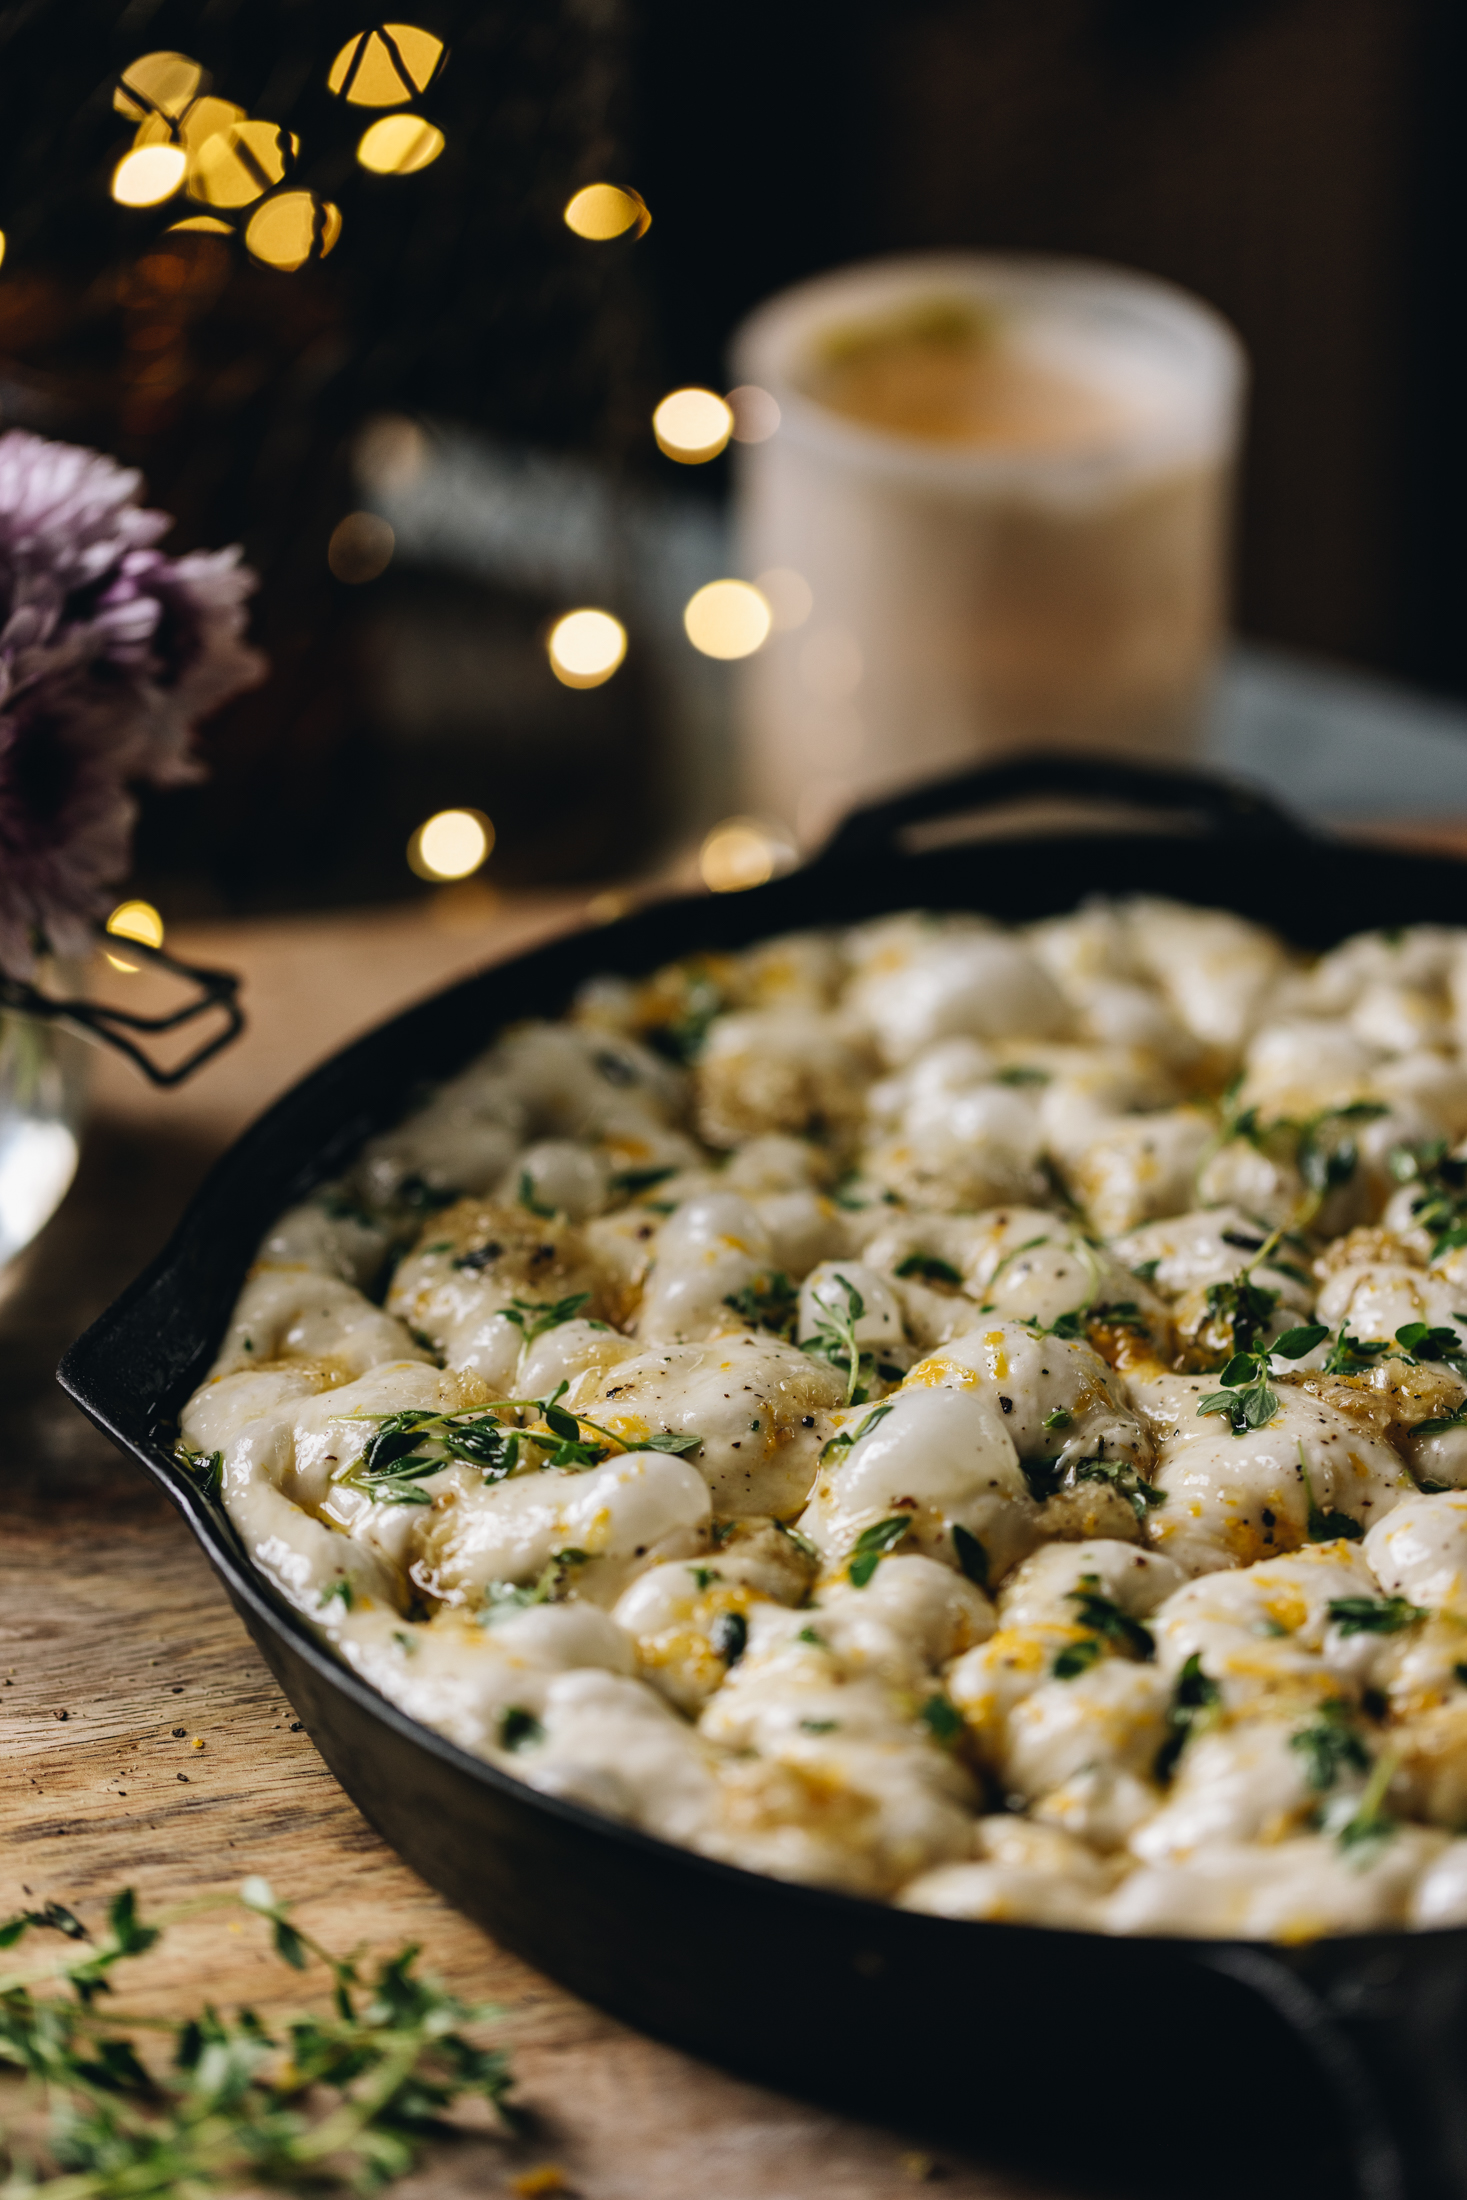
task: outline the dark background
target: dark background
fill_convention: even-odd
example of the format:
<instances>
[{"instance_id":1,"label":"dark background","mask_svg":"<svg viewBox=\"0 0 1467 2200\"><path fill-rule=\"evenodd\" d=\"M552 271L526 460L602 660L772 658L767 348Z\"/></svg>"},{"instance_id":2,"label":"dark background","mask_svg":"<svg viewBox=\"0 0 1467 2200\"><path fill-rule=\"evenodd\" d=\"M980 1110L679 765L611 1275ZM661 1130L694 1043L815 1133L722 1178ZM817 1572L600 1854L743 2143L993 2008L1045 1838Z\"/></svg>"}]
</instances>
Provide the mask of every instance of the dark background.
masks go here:
<instances>
[{"instance_id":1,"label":"dark background","mask_svg":"<svg viewBox=\"0 0 1467 2200\"><path fill-rule=\"evenodd\" d=\"M264 577L256 623L277 673L210 730L211 787L150 804L138 877L171 909L280 906L413 891L400 851L413 822L444 801L476 800L500 822L502 878L605 874L677 821L657 814L658 756L678 731L636 663L591 697L556 690L542 659L549 598L421 571L350 590L325 567L329 531L355 500L347 458L354 429L382 410L468 423L500 438L586 453L630 482L720 497L727 468L673 469L656 456L646 419L662 390L690 380L722 385L725 338L747 308L788 281L866 253L935 245L1095 254L1173 278L1217 305L1242 332L1255 372L1238 550L1238 616L1244 633L1467 694L1467 455L1462 396L1467 13L1456 0L746 0L736 12L670 0L431 0L400 12L448 39L452 62L421 106L447 133L445 156L418 178L369 178L352 159L366 116L324 92L329 59L366 18L337 0L29 0L0 9L1 405L7 420L100 444L147 471L153 497L180 516L176 546L241 539ZM193 247L184 284L159 284L160 235L181 207L127 213L105 191L130 129L110 108L116 70L161 46L185 50L211 69L215 90L301 134L303 180L341 203L346 226L331 260L288 276L255 267L236 245ZM536 740L518 753L487 705L479 738L402 748L374 719L371 630L387 613L461 622L499 636L508 692L532 692ZM602 176L638 185L655 216L647 238L587 246L559 220L570 191Z\"/></svg>"}]
</instances>

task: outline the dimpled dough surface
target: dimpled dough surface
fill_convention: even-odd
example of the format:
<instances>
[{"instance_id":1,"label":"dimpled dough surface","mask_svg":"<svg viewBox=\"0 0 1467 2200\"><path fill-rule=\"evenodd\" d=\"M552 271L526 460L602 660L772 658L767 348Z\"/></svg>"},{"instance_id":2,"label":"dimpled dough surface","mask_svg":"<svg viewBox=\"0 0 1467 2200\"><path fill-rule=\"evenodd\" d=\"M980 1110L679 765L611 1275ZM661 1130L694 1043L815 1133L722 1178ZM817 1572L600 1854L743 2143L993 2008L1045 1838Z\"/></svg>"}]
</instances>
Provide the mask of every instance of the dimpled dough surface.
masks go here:
<instances>
[{"instance_id":1,"label":"dimpled dough surface","mask_svg":"<svg viewBox=\"0 0 1467 2200\"><path fill-rule=\"evenodd\" d=\"M265 1235L214 1369L180 1417L180 1453L221 1495L255 1564L356 1671L404 1710L530 1784L745 1867L947 1915L1128 1932L1278 1937L1467 1922L1467 932L1431 927L1362 935L1311 961L1242 918L1133 897L1025 927L920 911L588 982L563 1018L513 1027Z\"/></svg>"}]
</instances>

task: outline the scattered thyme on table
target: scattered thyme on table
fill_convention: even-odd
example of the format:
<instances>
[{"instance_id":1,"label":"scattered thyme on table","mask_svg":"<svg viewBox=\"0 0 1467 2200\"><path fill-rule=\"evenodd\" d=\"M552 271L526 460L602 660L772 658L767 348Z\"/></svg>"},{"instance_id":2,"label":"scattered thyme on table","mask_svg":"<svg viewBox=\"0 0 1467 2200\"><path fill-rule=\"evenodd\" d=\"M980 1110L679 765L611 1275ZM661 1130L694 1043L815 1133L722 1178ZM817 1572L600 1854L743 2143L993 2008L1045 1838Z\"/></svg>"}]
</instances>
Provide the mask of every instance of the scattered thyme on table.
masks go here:
<instances>
[{"instance_id":1,"label":"scattered thyme on table","mask_svg":"<svg viewBox=\"0 0 1467 2200\"><path fill-rule=\"evenodd\" d=\"M461 2100L482 2096L509 2130L518 2122L509 2098L513 2083L505 2050L475 2045L464 2031L504 2017L497 2004L468 2005L416 1973L414 1946L366 1967L363 1956L336 1957L296 1923L263 1878L246 1878L236 1895L207 1898L142 1919L131 1887L117 1893L96 1936L72 1911L56 1903L21 1911L0 1926L0 1949L10 1950L33 1935L56 1933L68 1944L58 1960L0 1973L0 2062L28 2076L49 2110L49 2132L38 2156L0 2146L6 2193L62 2200L170 2200L264 2185L287 2191L375 2193L414 2168L426 2141L452 2133L446 2114ZM266 1923L276 1955L296 1971L319 1963L331 1979L330 2009L267 2025L248 2007L226 2017L209 2002L183 2021L130 2015L113 2001L120 1969L157 1946L168 1925L236 1902Z\"/></svg>"}]
</instances>

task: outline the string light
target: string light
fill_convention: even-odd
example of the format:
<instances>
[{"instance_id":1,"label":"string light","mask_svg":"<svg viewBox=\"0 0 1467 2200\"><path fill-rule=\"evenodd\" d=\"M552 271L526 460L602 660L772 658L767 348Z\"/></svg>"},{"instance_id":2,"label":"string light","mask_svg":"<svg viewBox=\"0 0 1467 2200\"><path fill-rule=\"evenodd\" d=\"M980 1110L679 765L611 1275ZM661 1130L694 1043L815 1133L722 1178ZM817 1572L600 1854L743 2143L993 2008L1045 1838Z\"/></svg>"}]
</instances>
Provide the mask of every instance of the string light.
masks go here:
<instances>
[{"instance_id":1,"label":"string light","mask_svg":"<svg viewBox=\"0 0 1467 2200\"><path fill-rule=\"evenodd\" d=\"M273 122L247 119L210 132L197 147L189 161L188 196L212 206L238 208L255 202L285 178L299 151L299 139Z\"/></svg>"},{"instance_id":2,"label":"string light","mask_svg":"<svg viewBox=\"0 0 1467 2200\"><path fill-rule=\"evenodd\" d=\"M778 870L788 869L795 855L787 840L757 818L738 816L723 821L708 833L700 850L699 866L704 882L712 892L745 891L766 882Z\"/></svg>"},{"instance_id":3,"label":"string light","mask_svg":"<svg viewBox=\"0 0 1467 2200\"><path fill-rule=\"evenodd\" d=\"M155 114L176 120L193 101L203 82L204 72L199 64L181 53L162 51L140 56L121 73L113 97L113 110L135 121Z\"/></svg>"},{"instance_id":4,"label":"string light","mask_svg":"<svg viewBox=\"0 0 1467 2200\"><path fill-rule=\"evenodd\" d=\"M409 842L407 861L416 874L434 882L468 878L483 865L492 850L496 836L492 821L481 811L470 809L451 809L433 815L418 828Z\"/></svg>"},{"instance_id":5,"label":"string light","mask_svg":"<svg viewBox=\"0 0 1467 2200\"><path fill-rule=\"evenodd\" d=\"M415 173L431 164L444 151L445 139L441 130L417 116L404 114L382 117L368 127L358 144L356 157L361 165L373 173L404 175Z\"/></svg>"},{"instance_id":6,"label":"string light","mask_svg":"<svg viewBox=\"0 0 1467 2200\"><path fill-rule=\"evenodd\" d=\"M627 646L627 633L620 621L605 611L587 608L570 612L558 620L548 636L547 648L552 672L564 686L581 689L597 687L612 677L624 659Z\"/></svg>"},{"instance_id":7,"label":"string light","mask_svg":"<svg viewBox=\"0 0 1467 2200\"><path fill-rule=\"evenodd\" d=\"M334 529L328 543L327 562L334 576L346 584L361 585L379 577L389 564L395 548L395 533L387 521L375 513L356 511L345 516Z\"/></svg>"},{"instance_id":8,"label":"string light","mask_svg":"<svg viewBox=\"0 0 1467 2200\"><path fill-rule=\"evenodd\" d=\"M342 216L334 203L320 201L310 191L299 190L276 194L255 211L245 231L245 244L255 257L280 271L294 272L314 255L323 259L333 248L341 232Z\"/></svg>"},{"instance_id":9,"label":"string light","mask_svg":"<svg viewBox=\"0 0 1467 2200\"><path fill-rule=\"evenodd\" d=\"M128 900L118 905L106 920L106 933L116 937L134 940L151 948L161 948L164 940L164 925L160 914L154 906L142 900ZM108 952L105 958L112 967L126 974L136 974L139 965Z\"/></svg>"},{"instance_id":10,"label":"string light","mask_svg":"<svg viewBox=\"0 0 1467 2200\"><path fill-rule=\"evenodd\" d=\"M772 626L770 606L758 588L740 580L726 579L708 583L694 594L684 609L684 626L690 640L701 653L720 660L736 660L757 652L767 638Z\"/></svg>"},{"instance_id":11,"label":"string light","mask_svg":"<svg viewBox=\"0 0 1467 2200\"><path fill-rule=\"evenodd\" d=\"M352 104L368 107L397 106L426 91L445 66L446 50L442 40L417 26L388 23L358 34L339 50L327 75L328 89Z\"/></svg>"},{"instance_id":12,"label":"string light","mask_svg":"<svg viewBox=\"0 0 1467 2200\"><path fill-rule=\"evenodd\" d=\"M644 235L651 224L652 217L641 195L634 190L606 183L594 183L576 192L562 211L565 224L578 236L591 241L607 241L635 228L637 237Z\"/></svg>"},{"instance_id":13,"label":"string light","mask_svg":"<svg viewBox=\"0 0 1467 2200\"><path fill-rule=\"evenodd\" d=\"M691 386L671 393L658 404L651 419L659 450L681 464L701 464L719 455L728 443L735 421L729 406L710 390Z\"/></svg>"},{"instance_id":14,"label":"string light","mask_svg":"<svg viewBox=\"0 0 1467 2200\"><path fill-rule=\"evenodd\" d=\"M184 181L188 159L181 146L156 144L130 150L119 162L112 176L111 195L118 204L130 207L143 207L159 204L174 194Z\"/></svg>"}]
</instances>

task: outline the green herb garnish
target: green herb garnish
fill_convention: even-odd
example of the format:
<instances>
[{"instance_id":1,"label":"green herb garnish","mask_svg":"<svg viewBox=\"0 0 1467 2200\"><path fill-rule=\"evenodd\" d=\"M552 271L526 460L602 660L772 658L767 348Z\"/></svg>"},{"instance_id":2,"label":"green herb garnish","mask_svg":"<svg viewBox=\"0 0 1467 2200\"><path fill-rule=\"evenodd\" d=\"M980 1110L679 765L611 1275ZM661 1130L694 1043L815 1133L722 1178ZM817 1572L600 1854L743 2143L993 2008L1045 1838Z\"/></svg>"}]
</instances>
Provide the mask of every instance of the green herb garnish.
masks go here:
<instances>
[{"instance_id":1,"label":"green herb garnish","mask_svg":"<svg viewBox=\"0 0 1467 2200\"><path fill-rule=\"evenodd\" d=\"M500 1747L515 1752L543 1741L545 1733L543 1725L535 1715L523 1707L513 1706L506 1708L500 1717L499 1730Z\"/></svg>"},{"instance_id":2,"label":"green herb garnish","mask_svg":"<svg viewBox=\"0 0 1467 2200\"><path fill-rule=\"evenodd\" d=\"M1327 1608L1329 1618L1338 1625L1342 1635L1396 1633L1429 1616L1426 1610L1399 1596L1372 1598L1363 1596L1338 1598L1330 1601Z\"/></svg>"},{"instance_id":3,"label":"green herb garnish","mask_svg":"<svg viewBox=\"0 0 1467 2200\"><path fill-rule=\"evenodd\" d=\"M553 1329L575 1319L590 1300L591 1292L583 1291L552 1302L536 1302L515 1296L508 1307L500 1309L502 1318L521 1328L527 1345Z\"/></svg>"},{"instance_id":4,"label":"green herb garnish","mask_svg":"<svg viewBox=\"0 0 1467 2200\"><path fill-rule=\"evenodd\" d=\"M986 1550L977 1537L961 1523L954 1523L951 1532L955 1553L961 1573L976 1586L986 1592L989 1578L989 1562Z\"/></svg>"},{"instance_id":5,"label":"green herb garnish","mask_svg":"<svg viewBox=\"0 0 1467 2200\"><path fill-rule=\"evenodd\" d=\"M544 1219L554 1219L557 1212L555 1208L547 1206L538 1200L534 1180L528 1170L521 1170L518 1181L518 1202L532 1213Z\"/></svg>"},{"instance_id":6,"label":"green herb garnish","mask_svg":"<svg viewBox=\"0 0 1467 2200\"><path fill-rule=\"evenodd\" d=\"M934 1693L921 1705L920 1716L936 1740L944 1746L950 1746L963 1732L965 1723L960 1713L943 1693Z\"/></svg>"},{"instance_id":7,"label":"green herb garnish","mask_svg":"<svg viewBox=\"0 0 1467 2200\"><path fill-rule=\"evenodd\" d=\"M726 1296L723 1303L753 1325L767 1329L786 1338L792 1333L798 1306L798 1291L784 1272L776 1271L744 1286L737 1292Z\"/></svg>"},{"instance_id":8,"label":"green herb garnish","mask_svg":"<svg viewBox=\"0 0 1467 2200\"><path fill-rule=\"evenodd\" d=\"M0 1977L0 2059L29 2075L49 2098L52 2121L42 2161L22 2167L15 2160L7 2191L77 2200L188 2200L263 2186L300 2192L375 2191L411 2169L425 2140L445 2130L442 2114L465 2094L480 2094L509 2122L511 2078L506 2055L472 2046L459 2028L502 2016L495 2005L467 2006L413 1972L416 1950L410 1947L365 1974L360 1957L337 1958L295 1923L264 1880L252 1877L235 1896L190 1903L145 1924L130 1888L112 1898L105 1931L93 1941L73 1914L59 1905L19 1913L0 1928L0 1946L12 1946L30 1929L51 1929L86 1947L53 1965ZM112 2003L113 1981L122 1964L147 1952L176 1919L236 1900L268 1923L276 1956L296 1970L320 1961L332 1978L332 2011L296 2017L273 2033L247 2008L228 2019L210 2006L183 2022L128 2016ZM169 2041L170 2057L145 2061L133 2035L144 2029Z\"/></svg>"},{"instance_id":9,"label":"green herb garnish","mask_svg":"<svg viewBox=\"0 0 1467 2200\"><path fill-rule=\"evenodd\" d=\"M897 1277L903 1279L917 1278L930 1283L938 1283L959 1289L963 1281L960 1271L944 1260L929 1254L914 1252L903 1259L894 1272Z\"/></svg>"},{"instance_id":10,"label":"green herb garnish","mask_svg":"<svg viewBox=\"0 0 1467 2200\"><path fill-rule=\"evenodd\" d=\"M1194 1652L1188 1658L1179 1672L1167 1714L1168 1735L1158 1752L1154 1768L1157 1779L1164 1783L1169 1780L1188 1741L1216 1721L1221 1705L1221 1692L1216 1683L1202 1670L1200 1653Z\"/></svg>"},{"instance_id":11,"label":"green herb garnish","mask_svg":"<svg viewBox=\"0 0 1467 2200\"><path fill-rule=\"evenodd\" d=\"M856 1540L847 1570L848 1577L854 1586L863 1587L869 1583L883 1557L895 1549L911 1530L913 1523L911 1515L896 1515L870 1525L861 1531Z\"/></svg>"},{"instance_id":12,"label":"green herb garnish","mask_svg":"<svg viewBox=\"0 0 1467 2200\"><path fill-rule=\"evenodd\" d=\"M1306 1759L1306 1776L1309 1786L1318 1793L1328 1792L1345 1770L1368 1771L1372 1760L1355 1726L1353 1706L1334 1698L1321 1704L1308 1724L1291 1735L1289 1746Z\"/></svg>"}]
</instances>

